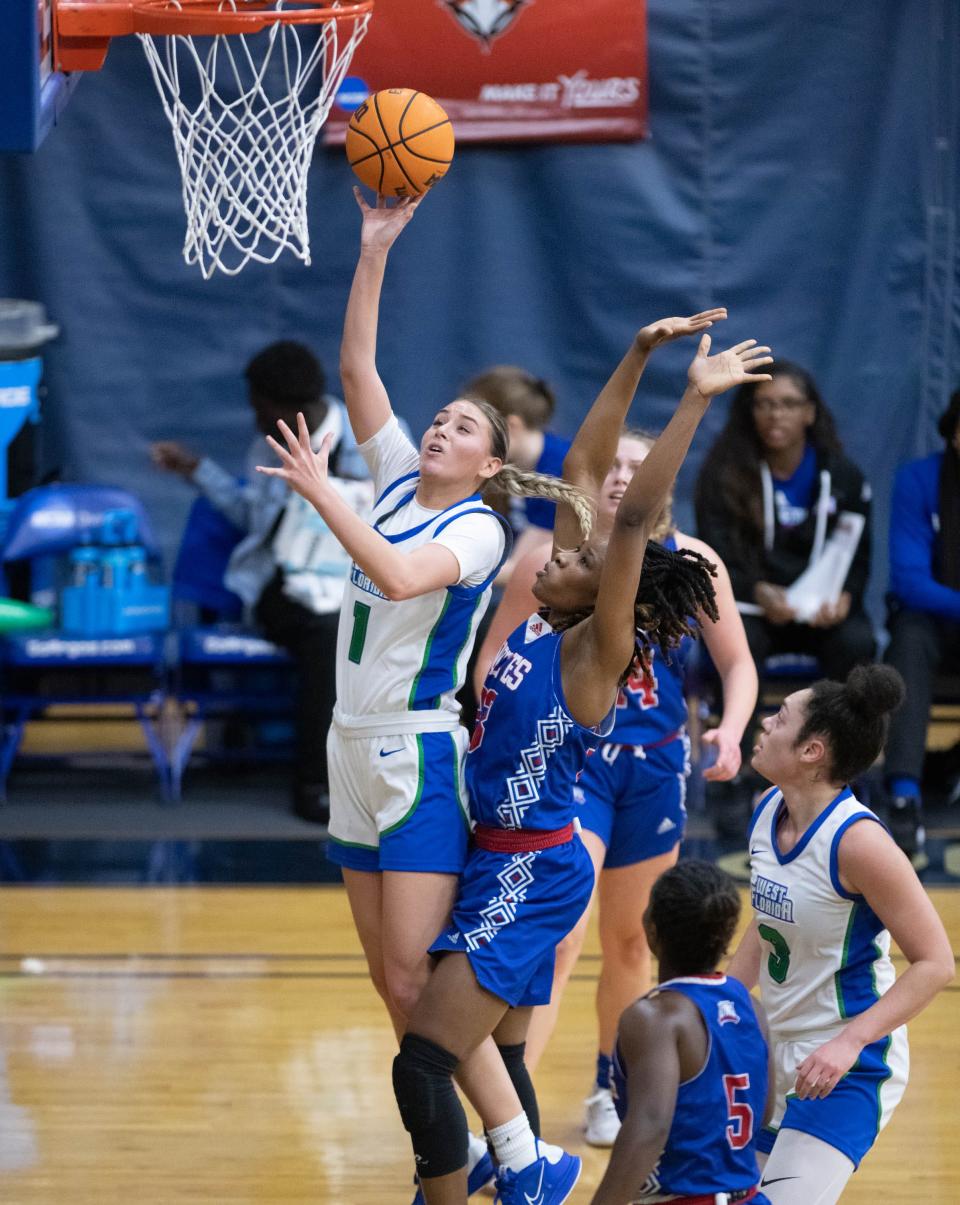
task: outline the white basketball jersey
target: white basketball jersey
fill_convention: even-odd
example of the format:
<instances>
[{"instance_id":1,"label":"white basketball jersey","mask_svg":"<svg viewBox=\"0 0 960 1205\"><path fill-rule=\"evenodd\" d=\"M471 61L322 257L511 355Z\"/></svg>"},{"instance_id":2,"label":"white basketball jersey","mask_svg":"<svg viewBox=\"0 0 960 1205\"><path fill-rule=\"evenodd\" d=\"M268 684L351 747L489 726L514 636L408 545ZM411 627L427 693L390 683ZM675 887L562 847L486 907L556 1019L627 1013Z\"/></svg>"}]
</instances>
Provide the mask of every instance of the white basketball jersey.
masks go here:
<instances>
[{"instance_id":1,"label":"white basketball jersey","mask_svg":"<svg viewBox=\"0 0 960 1205\"><path fill-rule=\"evenodd\" d=\"M469 578L457 585L401 601L390 601L355 563L351 565L341 610L337 650L337 723L345 733L394 733L456 728L461 710L455 696L463 684L478 625L489 602L491 585L509 550L509 534L504 520L474 495L441 511L427 510L415 501L418 455L407 439L392 429L373 438L386 447L388 455L373 456L378 492L371 525L405 553L432 542L452 543L472 527L485 551L479 581L468 585ZM384 469L406 469L384 484ZM367 456L370 441L360 449Z\"/></svg>"},{"instance_id":2,"label":"white basketball jersey","mask_svg":"<svg viewBox=\"0 0 960 1205\"><path fill-rule=\"evenodd\" d=\"M892 986L896 974L889 956L890 935L862 896L845 892L838 875L838 848L841 836L852 823L877 821L877 817L845 788L809 827L789 854L781 854L775 831L783 794L777 788L767 794L755 810L749 832L752 904L761 941L760 988L772 1032L782 1041L839 1030L849 1018L864 1012Z\"/></svg>"}]
</instances>

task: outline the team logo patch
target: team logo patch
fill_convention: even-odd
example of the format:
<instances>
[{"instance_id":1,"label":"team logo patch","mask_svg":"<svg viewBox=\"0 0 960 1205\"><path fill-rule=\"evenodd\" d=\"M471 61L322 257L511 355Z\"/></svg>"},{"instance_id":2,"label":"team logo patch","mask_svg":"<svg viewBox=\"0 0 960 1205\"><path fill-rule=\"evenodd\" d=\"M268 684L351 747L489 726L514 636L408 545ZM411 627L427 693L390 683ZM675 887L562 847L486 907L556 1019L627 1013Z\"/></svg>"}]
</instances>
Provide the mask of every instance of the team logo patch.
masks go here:
<instances>
[{"instance_id":1,"label":"team logo patch","mask_svg":"<svg viewBox=\"0 0 960 1205\"><path fill-rule=\"evenodd\" d=\"M505 33L523 8L528 6L534 0L439 0L443 7L447 9L463 29L482 43L485 50L489 51L492 41Z\"/></svg>"},{"instance_id":2,"label":"team logo patch","mask_svg":"<svg viewBox=\"0 0 960 1205\"><path fill-rule=\"evenodd\" d=\"M795 924L794 903L786 886L769 879L762 875L757 874L751 880L751 902L754 910L775 919Z\"/></svg>"},{"instance_id":3,"label":"team logo patch","mask_svg":"<svg viewBox=\"0 0 960 1205\"><path fill-rule=\"evenodd\" d=\"M718 1024L722 1026L727 1023L740 1024L740 1019L733 1001L727 1000L721 1000L717 1002L718 1016Z\"/></svg>"},{"instance_id":4,"label":"team logo patch","mask_svg":"<svg viewBox=\"0 0 960 1205\"><path fill-rule=\"evenodd\" d=\"M546 634L552 631L550 624L544 619L538 615L532 615L527 622L524 634L524 644L532 643Z\"/></svg>"}]
</instances>

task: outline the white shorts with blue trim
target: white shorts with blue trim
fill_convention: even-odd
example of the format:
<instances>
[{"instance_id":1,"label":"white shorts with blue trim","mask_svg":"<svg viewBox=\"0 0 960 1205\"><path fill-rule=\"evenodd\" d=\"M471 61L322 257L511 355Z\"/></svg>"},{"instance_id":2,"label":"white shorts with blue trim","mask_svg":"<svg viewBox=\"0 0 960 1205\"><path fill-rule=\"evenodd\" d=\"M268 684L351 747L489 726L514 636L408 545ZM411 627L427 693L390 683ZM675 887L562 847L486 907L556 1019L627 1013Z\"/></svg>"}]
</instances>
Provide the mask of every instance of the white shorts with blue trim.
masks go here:
<instances>
[{"instance_id":1,"label":"white shorts with blue trim","mask_svg":"<svg viewBox=\"0 0 960 1205\"><path fill-rule=\"evenodd\" d=\"M459 874L466 862L469 827L467 797L463 767L469 737L465 729L384 735L378 734L347 736L332 724L327 745L331 814L328 830L328 859L347 868L374 872L388 870Z\"/></svg>"},{"instance_id":2,"label":"white shorts with blue trim","mask_svg":"<svg viewBox=\"0 0 960 1205\"><path fill-rule=\"evenodd\" d=\"M757 1150L762 1153L771 1152L779 1129L794 1129L812 1135L843 1153L858 1167L903 1096L909 1076L909 1051L906 1026L902 1026L890 1035L865 1047L855 1065L825 1098L801 1100L795 1095L797 1067L835 1034L820 1035L800 1041L781 1041L771 1034L776 1082L776 1097L773 1116L757 1137Z\"/></svg>"}]
</instances>

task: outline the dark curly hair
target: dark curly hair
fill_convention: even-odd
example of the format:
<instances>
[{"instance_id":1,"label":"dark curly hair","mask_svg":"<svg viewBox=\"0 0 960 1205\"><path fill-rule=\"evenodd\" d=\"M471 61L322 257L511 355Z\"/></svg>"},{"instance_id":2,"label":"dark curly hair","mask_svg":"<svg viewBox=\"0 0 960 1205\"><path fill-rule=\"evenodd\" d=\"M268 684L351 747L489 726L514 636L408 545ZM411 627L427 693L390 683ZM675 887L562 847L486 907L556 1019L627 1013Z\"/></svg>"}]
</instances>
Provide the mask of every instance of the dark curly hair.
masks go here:
<instances>
[{"instance_id":1,"label":"dark curly hair","mask_svg":"<svg viewBox=\"0 0 960 1205\"><path fill-rule=\"evenodd\" d=\"M763 510L760 466L764 456L764 448L758 435L753 412L753 398L760 382L746 382L734 393L727 422L706 454L695 485L695 506L699 526L703 526L702 515L716 509L719 495L720 506L731 517L732 537L736 543L739 556L748 563L756 562L758 570L760 551L763 546ZM808 430L809 443L819 452L840 452L842 448L833 417L825 403L813 378L807 370L788 360L776 360L765 369L774 378L786 376L792 379L815 409L814 421Z\"/></svg>"},{"instance_id":2,"label":"dark curly hair","mask_svg":"<svg viewBox=\"0 0 960 1205\"><path fill-rule=\"evenodd\" d=\"M741 907L739 891L732 877L713 863L692 859L682 861L662 874L653 885L647 916L656 929L660 960L674 973L682 975L713 972L728 948L739 918Z\"/></svg>"},{"instance_id":3,"label":"dark curly hair","mask_svg":"<svg viewBox=\"0 0 960 1205\"><path fill-rule=\"evenodd\" d=\"M634 656L621 674L621 685L628 679L635 666L648 664L651 650L658 646L668 660L671 649L677 648L685 636L699 636L701 613L716 623L718 614L712 579L716 574L716 567L699 553L689 549L671 550L654 541L648 541L635 601L636 639ZM552 624L555 631L566 631L592 614L593 607L557 615L556 609L546 608L553 617Z\"/></svg>"},{"instance_id":4,"label":"dark curly hair","mask_svg":"<svg viewBox=\"0 0 960 1205\"><path fill-rule=\"evenodd\" d=\"M312 351L302 343L290 340L282 340L265 347L250 360L244 371L250 389L281 411L295 411L319 402L326 389L326 379L322 365Z\"/></svg>"},{"instance_id":5,"label":"dark curly hair","mask_svg":"<svg viewBox=\"0 0 960 1205\"><path fill-rule=\"evenodd\" d=\"M814 735L824 737L828 749L830 782L847 783L867 770L878 757L886 741L891 713L901 706L906 694L904 682L899 673L890 666L870 664L854 667L844 683L822 679L813 685L804 720L795 743L795 747Z\"/></svg>"}]
</instances>

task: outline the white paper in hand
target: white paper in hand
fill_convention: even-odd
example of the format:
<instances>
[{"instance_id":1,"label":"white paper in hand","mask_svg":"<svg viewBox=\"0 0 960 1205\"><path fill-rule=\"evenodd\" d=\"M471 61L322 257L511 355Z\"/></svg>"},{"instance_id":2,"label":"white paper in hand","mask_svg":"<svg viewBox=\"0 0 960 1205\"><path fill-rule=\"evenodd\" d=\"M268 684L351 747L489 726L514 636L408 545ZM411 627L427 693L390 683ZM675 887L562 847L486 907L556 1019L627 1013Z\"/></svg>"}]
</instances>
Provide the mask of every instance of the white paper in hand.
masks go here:
<instances>
[{"instance_id":1,"label":"white paper in hand","mask_svg":"<svg viewBox=\"0 0 960 1205\"><path fill-rule=\"evenodd\" d=\"M824 603L835 605L838 601L865 525L865 516L854 512L842 512L830 537L826 540L821 556L803 572L800 576L786 591L787 602L792 607L799 622L808 622L814 618Z\"/></svg>"}]
</instances>

